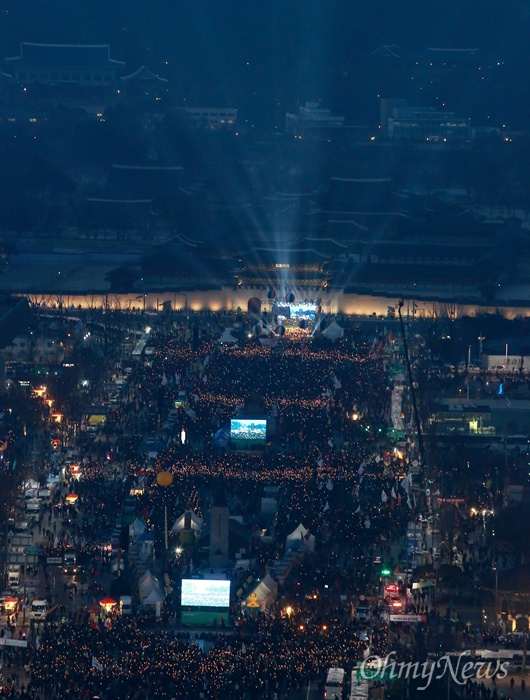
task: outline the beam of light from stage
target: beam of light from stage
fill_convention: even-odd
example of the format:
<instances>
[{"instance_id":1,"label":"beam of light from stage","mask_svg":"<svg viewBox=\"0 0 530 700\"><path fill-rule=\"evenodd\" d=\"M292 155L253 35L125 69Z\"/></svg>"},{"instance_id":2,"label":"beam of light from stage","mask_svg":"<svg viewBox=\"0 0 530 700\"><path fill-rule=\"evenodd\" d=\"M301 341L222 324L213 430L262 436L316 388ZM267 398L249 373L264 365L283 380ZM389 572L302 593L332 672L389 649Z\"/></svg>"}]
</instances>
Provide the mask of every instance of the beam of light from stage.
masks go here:
<instances>
[{"instance_id":1,"label":"beam of light from stage","mask_svg":"<svg viewBox=\"0 0 530 700\"><path fill-rule=\"evenodd\" d=\"M320 327L326 315L325 313L321 312L318 316L316 320L316 322L312 332L311 331L310 337L313 338L317 332L319 332Z\"/></svg>"}]
</instances>

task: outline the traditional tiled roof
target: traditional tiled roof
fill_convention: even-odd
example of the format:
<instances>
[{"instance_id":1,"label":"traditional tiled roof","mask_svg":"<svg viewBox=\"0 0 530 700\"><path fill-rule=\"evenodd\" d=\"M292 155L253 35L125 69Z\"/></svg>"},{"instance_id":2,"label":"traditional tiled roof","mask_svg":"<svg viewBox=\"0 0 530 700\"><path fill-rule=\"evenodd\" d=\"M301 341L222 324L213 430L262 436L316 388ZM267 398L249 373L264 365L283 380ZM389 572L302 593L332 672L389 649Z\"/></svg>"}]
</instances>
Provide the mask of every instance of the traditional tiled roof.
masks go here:
<instances>
[{"instance_id":1,"label":"traditional tiled roof","mask_svg":"<svg viewBox=\"0 0 530 700\"><path fill-rule=\"evenodd\" d=\"M20 56L5 58L6 62L13 63L17 62L32 66L65 68L65 67L82 69L86 67L97 68L104 68L112 64L119 66L125 66L124 62L115 60L110 58L110 45L49 44L22 42L20 46Z\"/></svg>"},{"instance_id":2,"label":"traditional tiled roof","mask_svg":"<svg viewBox=\"0 0 530 700\"><path fill-rule=\"evenodd\" d=\"M167 83L167 80L157 75L146 66L142 65L137 70L130 74L120 78L123 82L132 80L147 81L151 82L156 81Z\"/></svg>"},{"instance_id":3,"label":"traditional tiled roof","mask_svg":"<svg viewBox=\"0 0 530 700\"><path fill-rule=\"evenodd\" d=\"M478 48L433 48L428 48L424 51L427 58L433 58L437 60L449 60L462 57L474 57L478 55L480 51Z\"/></svg>"},{"instance_id":4,"label":"traditional tiled roof","mask_svg":"<svg viewBox=\"0 0 530 700\"><path fill-rule=\"evenodd\" d=\"M396 44L389 45L385 44L380 46L375 50L371 52L370 56L379 56L391 58L402 58L407 54L401 47Z\"/></svg>"}]
</instances>

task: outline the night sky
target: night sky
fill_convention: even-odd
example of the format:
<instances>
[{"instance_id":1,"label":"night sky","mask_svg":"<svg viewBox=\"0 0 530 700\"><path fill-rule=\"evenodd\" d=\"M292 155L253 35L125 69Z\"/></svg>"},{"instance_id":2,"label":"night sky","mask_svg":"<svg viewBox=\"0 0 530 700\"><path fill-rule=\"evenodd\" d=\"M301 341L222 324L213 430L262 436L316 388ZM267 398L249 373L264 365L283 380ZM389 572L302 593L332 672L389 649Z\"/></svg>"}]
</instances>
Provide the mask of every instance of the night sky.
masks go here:
<instances>
[{"instance_id":1,"label":"night sky","mask_svg":"<svg viewBox=\"0 0 530 700\"><path fill-rule=\"evenodd\" d=\"M223 0L10 0L0 1L0 42L4 56L17 54L20 41L67 43L110 43L113 58L126 61L130 73L143 63L170 80L178 100L191 105L237 107L242 115L272 128L290 110L309 99L320 99L332 109L346 115L348 123L364 123L373 119L377 112L377 94L390 90L383 77L373 74L369 54L381 44L398 44L410 55L421 55L427 47L461 48L478 47L485 66L503 62L502 73L485 74L486 85L466 86L465 97L446 94L447 107L481 122L487 114L520 129L528 119L530 84L530 2L521 0ZM404 96L418 101L413 93Z\"/></svg>"}]
</instances>

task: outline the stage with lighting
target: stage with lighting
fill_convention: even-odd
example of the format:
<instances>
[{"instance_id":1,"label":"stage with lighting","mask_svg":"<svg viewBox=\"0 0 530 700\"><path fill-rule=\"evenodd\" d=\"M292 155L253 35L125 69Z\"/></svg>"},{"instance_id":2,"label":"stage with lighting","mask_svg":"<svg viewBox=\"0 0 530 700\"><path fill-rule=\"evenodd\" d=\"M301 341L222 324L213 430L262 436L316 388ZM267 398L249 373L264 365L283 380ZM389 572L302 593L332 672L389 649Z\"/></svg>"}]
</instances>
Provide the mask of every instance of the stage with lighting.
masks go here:
<instances>
[{"instance_id":1,"label":"stage with lighting","mask_svg":"<svg viewBox=\"0 0 530 700\"><path fill-rule=\"evenodd\" d=\"M308 336L312 334L315 328L319 309L318 304L311 302L303 302L287 301L282 304L274 304L272 308L273 319L276 325L276 335L286 335L287 337L303 335Z\"/></svg>"}]
</instances>

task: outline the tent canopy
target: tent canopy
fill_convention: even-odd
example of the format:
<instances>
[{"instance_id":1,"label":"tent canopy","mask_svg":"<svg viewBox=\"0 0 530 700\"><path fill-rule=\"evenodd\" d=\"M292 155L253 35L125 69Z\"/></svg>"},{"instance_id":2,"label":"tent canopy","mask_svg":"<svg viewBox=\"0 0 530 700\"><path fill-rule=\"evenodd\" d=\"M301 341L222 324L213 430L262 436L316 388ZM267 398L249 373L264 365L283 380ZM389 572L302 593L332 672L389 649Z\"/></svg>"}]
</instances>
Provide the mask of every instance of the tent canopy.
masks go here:
<instances>
[{"instance_id":1,"label":"tent canopy","mask_svg":"<svg viewBox=\"0 0 530 700\"><path fill-rule=\"evenodd\" d=\"M176 534L184 529L190 529L197 532L201 530L203 522L202 518L196 515L193 510L188 510L183 513L174 523L171 529L172 533Z\"/></svg>"},{"instance_id":2,"label":"tent canopy","mask_svg":"<svg viewBox=\"0 0 530 700\"><path fill-rule=\"evenodd\" d=\"M136 518L133 522L129 527L129 533L132 538L135 539L144 533L147 529L147 527L142 519Z\"/></svg>"},{"instance_id":3,"label":"tent canopy","mask_svg":"<svg viewBox=\"0 0 530 700\"><path fill-rule=\"evenodd\" d=\"M146 571L146 573L140 578L138 582L140 598L143 605L156 605L156 603L161 603L165 597L164 593L158 580L150 571Z\"/></svg>"},{"instance_id":4,"label":"tent canopy","mask_svg":"<svg viewBox=\"0 0 530 700\"><path fill-rule=\"evenodd\" d=\"M344 337L344 330L335 320L322 332L322 336L326 338L331 340L335 340Z\"/></svg>"},{"instance_id":5,"label":"tent canopy","mask_svg":"<svg viewBox=\"0 0 530 700\"><path fill-rule=\"evenodd\" d=\"M229 427L225 426L217 431L214 438L214 446L218 448L227 445L230 436L230 432Z\"/></svg>"},{"instance_id":6,"label":"tent canopy","mask_svg":"<svg viewBox=\"0 0 530 700\"><path fill-rule=\"evenodd\" d=\"M260 582L252 592L247 599L247 604L249 600L255 600L261 610L264 611L268 609L276 600L278 591L278 583L267 573L261 582Z\"/></svg>"},{"instance_id":7,"label":"tent canopy","mask_svg":"<svg viewBox=\"0 0 530 700\"><path fill-rule=\"evenodd\" d=\"M307 529L300 523L291 534L286 537L286 550L291 549L306 549L310 551L314 551L315 541L314 535L311 535Z\"/></svg>"},{"instance_id":8,"label":"tent canopy","mask_svg":"<svg viewBox=\"0 0 530 700\"><path fill-rule=\"evenodd\" d=\"M139 542L154 542L154 536L146 530L144 530L144 532L140 534L137 538L138 543Z\"/></svg>"}]
</instances>

